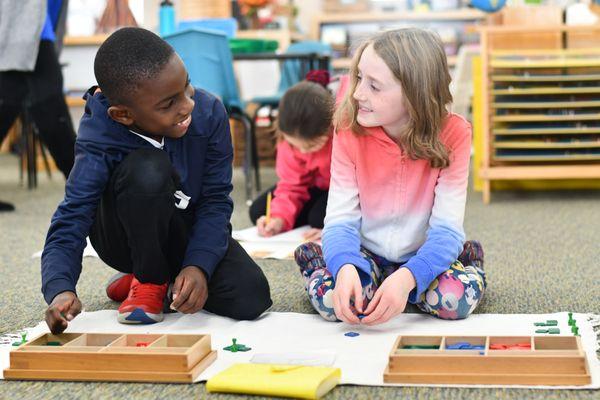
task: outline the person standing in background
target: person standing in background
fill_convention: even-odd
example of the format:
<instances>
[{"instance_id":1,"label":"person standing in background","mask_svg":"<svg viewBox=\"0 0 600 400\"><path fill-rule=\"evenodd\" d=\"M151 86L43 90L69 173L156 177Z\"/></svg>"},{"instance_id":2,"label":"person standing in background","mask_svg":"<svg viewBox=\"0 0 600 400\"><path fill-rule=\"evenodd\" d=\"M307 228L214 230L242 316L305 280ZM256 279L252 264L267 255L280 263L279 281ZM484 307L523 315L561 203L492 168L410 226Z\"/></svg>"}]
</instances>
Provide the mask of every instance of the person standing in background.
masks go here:
<instances>
[{"instance_id":1,"label":"person standing in background","mask_svg":"<svg viewBox=\"0 0 600 400\"><path fill-rule=\"evenodd\" d=\"M58 60L66 19L68 0L48 0L40 5L38 0L3 0L0 4L0 78L0 143L4 139L9 129L26 106L44 144L48 149L60 171L68 177L74 162L74 152L75 134L63 92L63 77ZM10 211L15 208L12 204L0 202L0 211Z\"/></svg>"}]
</instances>

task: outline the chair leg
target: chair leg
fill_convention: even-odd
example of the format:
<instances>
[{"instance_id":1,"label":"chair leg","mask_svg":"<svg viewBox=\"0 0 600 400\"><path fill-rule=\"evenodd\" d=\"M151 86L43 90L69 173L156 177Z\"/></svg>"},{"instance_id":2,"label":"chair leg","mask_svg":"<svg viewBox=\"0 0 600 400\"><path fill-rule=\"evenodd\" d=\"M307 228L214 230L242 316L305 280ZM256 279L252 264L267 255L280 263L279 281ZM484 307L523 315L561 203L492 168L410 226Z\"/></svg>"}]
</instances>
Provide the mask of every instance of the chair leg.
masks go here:
<instances>
[{"instance_id":1,"label":"chair leg","mask_svg":"<svg viewBox=\"0 0 600 400\"><path fill-rule=\"evenodd\" d=\"M41 154L48 178L49 179L53 178L52 177L52 173L47 154L38 129L36 124L33 121L31 122L32 126L32 130L33 134L36 138L37 143L39 144L39 149ZM37 159L36 161L36 167L37 165ZM36 149L37 151L37 146Z\"/></svg>"},{"instance_id":2,"label":"chair leg","mask_svg":"<svg viewBox=\"0 0 600 400\"><path fill-rule=\"evenodd\" d=\"M252 141L251 145L253 166L255 175L255 182L257 193L261 190L260 176L259 165L259 160L257 147L256 128L255 122L258 113L258 109L257 109L254 116L251 120L251 135Z\"/></svg>"},{"instance_id":3,"label":"chair leg","mask_svg":"<svg viewBox=\"0 0 600 400\"><path fill-rule=\"evenodd\" d=\"M36 138L33 130L31 118L27 109L24 109L21 116L22 120L22 129L23 151L25 159L25 163L27 168L27 185L30 190L37 186L37 170Z\"/></svg>"}]
</instances>

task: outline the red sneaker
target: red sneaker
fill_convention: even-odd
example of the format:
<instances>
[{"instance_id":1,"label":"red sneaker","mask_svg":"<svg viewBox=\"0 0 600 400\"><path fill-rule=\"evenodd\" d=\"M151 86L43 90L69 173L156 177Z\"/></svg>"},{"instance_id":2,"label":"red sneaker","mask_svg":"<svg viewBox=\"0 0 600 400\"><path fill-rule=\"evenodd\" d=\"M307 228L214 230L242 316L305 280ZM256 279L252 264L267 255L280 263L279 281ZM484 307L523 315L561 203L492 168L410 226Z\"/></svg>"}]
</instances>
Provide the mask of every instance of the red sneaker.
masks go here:
<instances>
[{"instance_id":1,"label":"red sneaker","mask_svg":"<svg viewBox=\"0 0 600 400\"><path fill-rule=\"evenodd\" d=\"M130 273L128 274L120 272L110 278L106 287L106 293L109 298L114 301L119 302L123 302L127 298L131 286L131 282L133 278L133 274Z\"/></svg>"},{"instance_id":2,"label":"red sneaker","mask_svg":"<svg viewBox=\"0 0 600 400\"><path fill-rule=\"evenodd\" d=\"M131 282L131 286L128 297L124 300L118 310L118 322L126 324L149 324L159 322L163 320L163 301L167 293L168 283L160 285L149 283L140 283L134 276Z\"/></svg>"}]
</instances>

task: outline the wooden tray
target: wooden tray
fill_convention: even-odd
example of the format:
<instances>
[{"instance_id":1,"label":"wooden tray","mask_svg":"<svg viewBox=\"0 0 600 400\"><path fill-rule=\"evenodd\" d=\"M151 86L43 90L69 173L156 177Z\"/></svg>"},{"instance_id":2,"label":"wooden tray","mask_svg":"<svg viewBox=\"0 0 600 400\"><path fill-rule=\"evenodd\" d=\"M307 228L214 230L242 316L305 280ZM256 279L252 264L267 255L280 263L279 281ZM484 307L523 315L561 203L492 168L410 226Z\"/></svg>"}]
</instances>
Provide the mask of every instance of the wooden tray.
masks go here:
<instances>
[{"instance_id":1,"label":"wooden tray","mask_svg":"<svg viewBox=\"0 0 600 400\"><path fill-rule=\"evenodd\" d=\"M59 335L47 334L41 335L10 352L10 367L4 370L4 378L10 380L20 380L110 381L190 383L216 359L217 351L212 351L210 335L148 334L64 333Z\"/></svg>"},{"instance_id":2,"label":"wooden tray","mask_svg":"<svg viewBox=\"0 0 600 400\"><path fill-rule=\"evenodd\" d=\"M458 384L495 385L586 385L592 383L585 353L582 348L580 338L575 336L399 336L395 343L389 356L389 362L384 372L384 383ZM491 350L489 345L500 344L514 345L520 343L529 343L530 349ZM465 342L484 347L480 350L464 350L448 349L447 345ZM436 346L436 349L408 349L404 346Z\"/></svg>"}]
</instances>

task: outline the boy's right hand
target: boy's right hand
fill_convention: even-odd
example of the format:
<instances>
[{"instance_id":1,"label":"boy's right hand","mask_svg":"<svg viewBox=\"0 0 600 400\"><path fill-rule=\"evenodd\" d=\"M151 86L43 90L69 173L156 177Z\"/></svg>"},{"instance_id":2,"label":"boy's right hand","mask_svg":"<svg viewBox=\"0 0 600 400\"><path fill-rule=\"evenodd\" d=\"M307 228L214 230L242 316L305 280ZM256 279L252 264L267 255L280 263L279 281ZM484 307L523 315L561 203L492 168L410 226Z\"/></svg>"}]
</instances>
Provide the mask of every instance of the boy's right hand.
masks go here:
<instances>
[{"instance_id":1,"label":"boy's right hand","mask_svg":"<svg viewBox=\"0 0 600 400\"><path fill-rule=\"evenodd\" d=\"M353 308L350 303L352 297L354 300L354 307L359 313L363 313L362 304L362 287L359 275L356 267L351 264L345 264L338 272L335 282L335 286L333 290L333 300L334 310L337 318L347 323L354 324L360 323L358 316L354 313Z\"/></svg>"},{"instance_id":2,"label":"boy's right hand","mask_svg":"<svg viewBox=\"0 0 600 400\"><path fill-rule=\"evenodd\" d=\"M70 291L65 291L55 296L45 313L45 319L50 331L54 334L62 333L68 327L68 322L74 319L81 311L82 305L76 294Z\"/></svg>"},{"instance_id":3,"label":"boy's right hand","mask_svg":"<svg viewBox=\"0 0 600 400\"><path fill-rule=\"evenodd\" d=\"M262 216L257 220L256 224L258 231L259 235L265 237L269 237L278 234L283 230L284 220L278 217L271 217L268 223L266 216Z\"/></svg>"}]
</instances>

